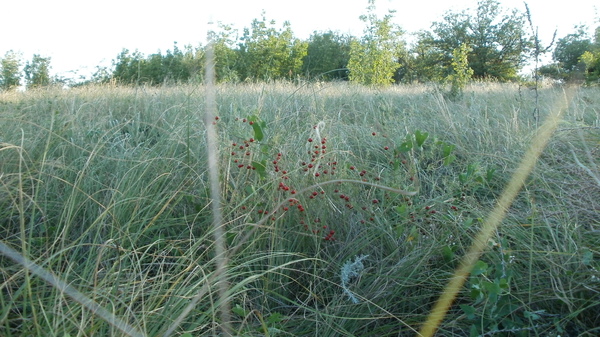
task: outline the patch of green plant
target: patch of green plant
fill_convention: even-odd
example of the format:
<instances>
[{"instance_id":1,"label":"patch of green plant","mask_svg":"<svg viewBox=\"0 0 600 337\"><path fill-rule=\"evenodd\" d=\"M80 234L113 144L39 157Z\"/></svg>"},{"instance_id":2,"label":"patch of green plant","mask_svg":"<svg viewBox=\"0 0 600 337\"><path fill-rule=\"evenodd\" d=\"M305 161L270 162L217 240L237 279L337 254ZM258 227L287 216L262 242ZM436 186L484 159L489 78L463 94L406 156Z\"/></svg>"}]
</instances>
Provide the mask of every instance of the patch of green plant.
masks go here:
<instances>
[{"instance_id":1,"label":"patch of green plant","mask_svg":"<svg viewBox=\"0 0 600 337\"><path fill-rule=\"evenodd\" d=\"M460 307L468 320L472 322L470 329L470 336L474 337L489 334L524 336L529 336L531 318L536 318L522 309L522 305L512 294L514 273L510 256L501 251L499 260L490 265L482 260L478 261L471 272L467 286L470 293L469 296L472 302L468 304L461 304ZM499 247L500 243L496 243Z\"/></svg>"}]
</instances>

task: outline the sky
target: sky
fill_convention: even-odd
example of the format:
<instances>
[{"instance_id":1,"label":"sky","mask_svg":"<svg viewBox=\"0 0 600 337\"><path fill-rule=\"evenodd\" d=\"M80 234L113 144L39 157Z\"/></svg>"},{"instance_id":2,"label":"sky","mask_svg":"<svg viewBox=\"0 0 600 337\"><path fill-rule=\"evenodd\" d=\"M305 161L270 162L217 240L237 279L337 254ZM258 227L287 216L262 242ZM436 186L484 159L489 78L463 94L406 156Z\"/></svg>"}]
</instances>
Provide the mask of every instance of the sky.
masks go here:
<instances>
[{"instance_id":1,"label":"sky","mask_svg":"<svg viewBox=\"0 0 600 337\"><path fill-rule=\"evenodd\" d=\"M358 36L362 34L364 24L359 19L360 15L366 13L367 0L306 0L298 1L276 0L112 0L3 0L0 24L0 58L9 50L20 52L23 60L31 60L34 53L51 59L52 73L67 77L89 76L96 70L96 66L110 66L112 61L123 49L138 50L146 55L173 48L174 40L180 47L191 45L195 47L204 42L210 22L220 22L233 25L241 31L264 11L268 20L275 19L279 28L284 21L289 21L296 37L307 40L313 32L331 30ZM590 29L599 25L600 7L596 0L571 0L567 1L527 0L534 24L538 27L542 42L549 43L555 29L559 38L574 32L574 25L586 24ZM389 10L395 10L394 21L407 33L430 29L432 22L442 20L443 14L449 10L458 12L476 7L477 0L376 0L377 12L384 15ZM522 0L501 0L501 6L505 9L517 8L524 11L525 7Z\"/></svg>"}]
</instances>

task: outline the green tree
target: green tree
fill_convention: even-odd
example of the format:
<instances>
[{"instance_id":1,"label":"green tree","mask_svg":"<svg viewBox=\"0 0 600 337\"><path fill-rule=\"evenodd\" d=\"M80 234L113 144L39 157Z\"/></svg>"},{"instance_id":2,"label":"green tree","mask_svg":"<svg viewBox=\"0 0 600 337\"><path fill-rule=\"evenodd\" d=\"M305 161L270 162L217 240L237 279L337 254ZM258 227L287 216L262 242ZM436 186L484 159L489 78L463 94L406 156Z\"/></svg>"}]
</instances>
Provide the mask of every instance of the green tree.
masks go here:
<instances>
[{"instance_id":1,"label":"green tree","mask_svg":"<svg viewBox=\"0 0 600 337\"><path fill-rule=\"evenodd\" d=\"M188 81L193 81L196 83L202 83L204 75L205 53L205 48L201 47L202 46L195 48L190 45L188 45L183 53L182 66L185 68L188 75Z\"/></svg>"},{"instance_id":2,"label":"green tree","mask_svg":"<svg viewBox=\"0 0 600 337\"><path fill-rule=\"evenodd\" d=\"M137 50L131 53L127 49L123 49L122 51L113 62L113 70L111 76L106 76L104 71L99 72L99 78L104 81L113 78L118 82L124 84L140 84L159 85L167 83L185 83L198 72L196 56L204 54L197 54L191 47L187 46L185 52L178 48L176 41L172 51L168 49L164 56L160 51L156 53L145 56Z\"/></svg>"},{"instance_id":3,"label":"green tree","mask_svg":"<svg viewBox=\"0 0 600 337\"><path fill-rule=\"evenodd\" d=\"M463 43L461 46L453 51L453 56L452 67L453 73L448 76L447 81L451 83L451 87L449 95L451 99L455 99L461 96L465 87L468 83L473 75L474 71L469 67L468 60L468 53L472 50L469 46Z\"/></svg>"},{"instance_id":4,"label":"green tree","mask_svg":"<svg viewBox=\"0 0 600 337\"><path fill-rule=\"evenodd\" d=\"M162 65L164 69L163 73L164 77L162 80L163 83L167 82L184 83L188 81L190 77L190 73L185 66L184 61L184 55L183 51L179 49L176 42L174 42L173 51L167 50L166 54L162 58Z\"/></svg>"},{"instance_id":5,"label":"green tree","mask_svg":"<svg viewBox=\"0 0 600 337\"><path fill-rule=\"evenodd\" d=\"M239 54L235 47L235 42L237 38L237 30L233 29L230 25L219 23L219 31L210 33L213 44L215 59L215 68L217 80L221 82L237 82L240 80L240 76L238 72Z\"/></svg>"},{"instance_id":6,"label":"green tree","mask_svg":"<svg viewBox=\"0 0 600 337\"><path fill-rule=\"evenodd\" d=\"M553 60L559 63L559 65L566 73L581 72L585 72L585 66L581 61L581 57L585 52L589 52L593 50L593 44L591 38L587 35L585 26L576 26L577 31L575 33L569 34L558 40L556 47L553 53Z\"/></svg>"},{"instance_id":7,"label":"green tree","mask_svg":"<svg viewBox=\"0 0 600 337\"><path fill-rule=\"evenodd\" d=\"M502 81L514 80L517 76L518 72L525 63L526 55L531 47L531 42L525 31L525 15L514 8L509 14L501 8L499 2L495 0L480 0L474 13L465 11L459 12L448 11L445 15L443 20L432 24L433 32L422 34L419 42L429 54L429 59L438 59L443 68L452 69L452 53L464 43L471 47L468 57L469 66L474 72L473 77L484 79L491 78Z\"/></svg>"},{"instance_id":8,"label":"green tree","mask_svg":"<svg viewBox=\"0 0 600 337\"><path fill-rule=\"evenodd\" d=\"M581 61L585 64L586 68L586 79L588 83L596 82L600 83L600 50L595 50L594 52L586 51L581 57Z\"/></svg>"},{"instance_id":9,"label":"green tree","mask_svg":"<svg viewBox=\"0 0 600 337\"><path fill-rule=\"evenodd\" d=\"M395 74L400 65L397 61L404 53L404 42L399 39L403 33L399 27L391 22L393 18L393 11L391 11L381 19L376 16L375 9L375 0L369 0L369 5L367 8L367 14L360 17L361 21L365 22L367 26L363 36L360 40L353 39L350 44L350 57L348 62L349 78L352 82L370 85L385 85L393 83Z\"/></svg>"},{"instance_id":10,"label":"green tree","mask_svg":"<svg viewBox=\"0 0 600 337\"><path fill-rule=\"evenodd\" d=\"M311 78L317 77L326 80L348 80L348 74L347 67L350 56L350 44L351 38L346 35L341 35L331 31L326 32L314 32L308 40L307 54L304 58L303 63L302 72L306 77Z\"/></svg>"},{"instance_id":11,"label":"green tree","mask_svg":"<svg viewBox=\"0 0 600 337\"><path fill-rule=\"evenodd\" d=\"M159 52L150 55L141 61L140 74L141 82L147 84L156 85L164 83L166 76L166 68L163 64L163 55Z\"/></svg>"},{"instance_id":12,"label":"green tree","mask_svg":"<svg viewBox=\"0 0 600 337\"><path fill-rule=\"evenodd\" d=\"M21 66L21 59L19 55L10 49L0 61L0 88L4 90L10 90L20 86L21 74L20 68Z\"/></svg>"},{"instance_id":13,"label":"green tree","mask_svg":"<svg viewBox=\"0 0 600 337\"><path fill-rule=\"evenodd\" d=\"M451 69L448 65L447 56L438 49L434 42L435 40L432 33L427 31L421 31L417 33L417 43L412 47L409 60L411 65L407 70L406 78L410 81L427 82L442 82L447 76L451 74Z\"/></svg>"},{"instance_id":14,"label":"green tree","mask_svg":"<svg viewBox=\"0 0 600 337\"><path fill-rule=\"evenodd\" d=\"M245 28L239 50L241 62L238 65L238 72L242 80L250 79L255 80L273 80L286 78L291 79L301 72L302 68L302 61L307 52L307 42L295 38L291 29L290 23L286 21L283 25L283 29L279 30L275 28L275 21L270 21L267 25L267 20L263 11L262 20L254 19L250 28Z\"/></svg>"},{"instance_id":15,"label":"green tree","mask_svg":"<svg viewBox=\"0 0 600 337\"><path fill-rule=\"evenodd\" d=\"M43 57L37 54L34 54L32 60L27 62L24 68L25 76L27 84L27 88L35 88L39 87L48 86L52 83L50 75L50 71L51 67L50 65L51 57Z\"/></svg>"},{"instance_id":16,"label":"green tree","mask_svg":"<svg viewBox=\"0 0 600 337\"><path fill-rule=\"evenodd\" d=\"M143 55L137 50L132 53L130 53L128 49L123 49L121 52L113 62L114 69L112 72L112 77L118 82L124 84L134 84L139 83L142 76L142 69Z\"/></svg>"}]
</instances>

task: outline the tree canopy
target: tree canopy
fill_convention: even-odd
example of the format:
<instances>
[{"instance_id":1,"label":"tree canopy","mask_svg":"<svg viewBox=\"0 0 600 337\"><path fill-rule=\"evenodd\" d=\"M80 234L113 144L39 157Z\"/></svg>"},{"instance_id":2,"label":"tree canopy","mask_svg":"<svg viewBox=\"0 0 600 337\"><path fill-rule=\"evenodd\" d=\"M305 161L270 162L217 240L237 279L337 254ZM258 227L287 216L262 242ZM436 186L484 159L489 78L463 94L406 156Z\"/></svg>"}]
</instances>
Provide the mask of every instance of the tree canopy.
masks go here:
<instances>
[{"instance_id":1,"label":"tree canopy","mask_svg":"<svg viewBox=\"0 0 600 337\"><path fill-rule=\"evenodd\" d=\"M349 76L350 81L363 84L372 85L384 85L393 83L395 71L401 66L397 61L404 50L404 42L400 39L403 33L401 29L392 23L393 11L390 12L382 18L378 18L375 12L375 0L369 0L368 13L360 17L361 21L365 22L366 26L364 33L361 39L352 39L350 46L350 57L348 62Z\"/></svg>"},{"instance_id":2,"label":"tree canopy","mask_svg":"<svg viewBox=\"0 0 600 337\"><path fill-rule=\"evenodd\" d=\"M525 63L525 56L531 45L530 39L525 31L525 17L523 13L515 9L509 12L505 11L497 0L481 0L474 11L447 12L441 21L437 21L432 24L432 31L424 31L419 34L419 40L413 51L417 54L416 58L420 66L424 68L424 78L430 80L438 78L444 78L452 68L453 52L465 44L470 50L467 57L469 66L473 71L473 77L480 79L492 79L502 81L514 80Z\"/></svg>"},{"instance_id":3,"label":"tree canopy","mask_svg":"<svg viewBox=\"0 0 600 337\"><path fill-rule=\"evenodd\" d=\"M21 73L20 75L21 60L20 56L15 52L10 49L0 61L0 87L4 90L10 90L20 86L21 82Z\"/></svg>"}]
</instances>

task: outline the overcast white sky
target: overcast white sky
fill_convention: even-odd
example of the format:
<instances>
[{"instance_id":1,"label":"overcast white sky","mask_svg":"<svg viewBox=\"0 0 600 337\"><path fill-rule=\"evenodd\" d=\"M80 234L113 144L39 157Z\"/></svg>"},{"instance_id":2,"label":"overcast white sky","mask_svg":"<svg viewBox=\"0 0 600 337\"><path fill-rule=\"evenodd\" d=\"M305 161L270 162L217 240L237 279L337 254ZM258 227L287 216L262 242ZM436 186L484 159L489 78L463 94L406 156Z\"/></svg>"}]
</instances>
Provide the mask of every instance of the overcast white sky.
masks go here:
<instances>
[{"instance_id":1,"label":"overcast white sky","mask_svg":"<svg viewBox=\"0 0 600 337\"><path fill-rule=\"evenodd\" d=\"M92 0L4 0L2 6L2 17L0 21L0 58L9 50L20 51L24 60L30 60L34 53L50 57L54 73L68 75L67 71L79 69L84 76L93 73L97 65L109 66L123 48L148 54L171 49L175 40L180 47L190 44L196 46L204 41L209 20L232 24L238 28L249 27L252 20L261 16L261 11L265 9L267 18L276 20L279 28L284 21L289 21L296 36L305 40L314 31L332 30L360 36L364 27L358 17L366 12L367 0L305 0L297 1L275 0ZM591 28L600 25L598 21L600 6L596 0L527 0L535 23L539 27L542 40L549 43L553 31L558 28L558 38L574 32L573 25L586 24ZM376 6L383 15L389 9L396 10L395 21L408 33L430 28L432 21L440 20L447 10L461 11L476 6L477 0L376 0ZM523 0L501 0L503 8L524 10Z\"/></svg>"}]
</instances>

